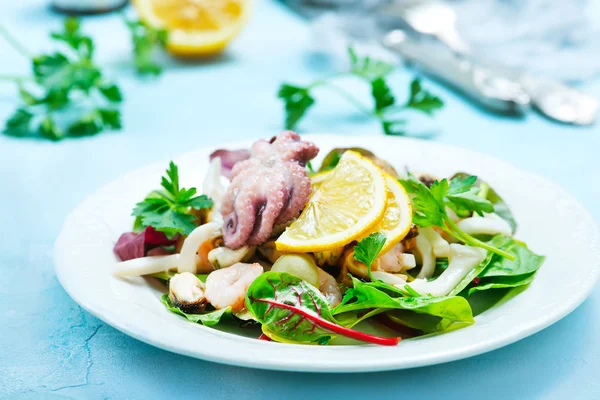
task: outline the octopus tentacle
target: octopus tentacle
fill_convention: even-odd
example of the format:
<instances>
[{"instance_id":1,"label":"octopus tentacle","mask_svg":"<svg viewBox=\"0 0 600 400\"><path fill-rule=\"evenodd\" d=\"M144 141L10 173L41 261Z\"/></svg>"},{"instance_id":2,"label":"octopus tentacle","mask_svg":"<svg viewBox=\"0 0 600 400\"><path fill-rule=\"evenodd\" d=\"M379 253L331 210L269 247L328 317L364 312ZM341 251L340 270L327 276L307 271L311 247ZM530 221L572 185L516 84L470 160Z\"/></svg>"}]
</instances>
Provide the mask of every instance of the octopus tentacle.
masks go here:
<instances>
[{"instance_id":1,"label":"octopus tentacle","mask_svg":"<svg viewBox=\"0 0 600 400\"><path fill-rule=\"evenodd\" d=\"M254 198L246 196L238 196L235 201L235 210L227 215L223 215L224 218L223 233L224 238L230 238L225 241L230 241L235 242L243 240L245 242L251 233L256 222L257 206L260 203Z\"/></svg>"},{"instance_id":2,"label":"octopus tentacle","mask_svg":"<svg viewBox=\"0 0 600 400\"><path fill-rule=\"evenodd\" d=\"M276 223L279 224L289 221L297 217L304 207L312 191L310 183L310 178L306 175L305 168L298 164L289 167L289 181L294 195L290 197L287 205L281 212Z\"/></svg>"},{"instance_id":3,"label":"octopus tentacle","mask_svg":"<svg viewBox=\"0 0 600 400\"><path fill-rule=\"evenodd\" d=\"M255 229L247 240L247 244L254 245L258 245L267 241L271 235L275 221L287 199L289 191L285 182L281 181L274 186L270 188L268 192L259 214L257 214L257 221L255 224Z\"/></svg>"}]
</instances>

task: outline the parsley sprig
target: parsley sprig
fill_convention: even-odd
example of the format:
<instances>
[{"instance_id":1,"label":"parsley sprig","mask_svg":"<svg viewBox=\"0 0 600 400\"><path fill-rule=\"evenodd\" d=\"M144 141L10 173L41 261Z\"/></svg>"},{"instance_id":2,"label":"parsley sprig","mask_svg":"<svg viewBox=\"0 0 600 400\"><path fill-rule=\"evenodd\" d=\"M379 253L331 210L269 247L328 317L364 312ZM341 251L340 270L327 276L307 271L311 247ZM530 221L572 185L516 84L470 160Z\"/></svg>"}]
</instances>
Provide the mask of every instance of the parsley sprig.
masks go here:
<instances>
[{"instance_id":1,"label":"parsley sprig","mask_svg":"<svg viewBox=\"0 0 600 400\"><path fill-rule=\"evenodd\" d=\"M404 125L406 121L397 115L407 109L413 109L431 115L443 106L442 100L423 89L419 79L415 79L411 82L409 98L404 104L398 104L386 78L393 69L392 65L382 61L358 56L353 49L349 48L350 67L348 71L340 73L321 79L316 80L306 86L284 83L279 88L278 97L284 101L285 107L285 129L294 129L308 111L315 103L314 90L318 88L328 89L343 97L364 113L378 120L381 124L383 132L388 135L405 135ZM348 76L361 79L370 85L373 103L372 107L367 106L348 92L333 82L339 78Z\"/></svg>"},{"instance_id":2,"label":"parsley sprig","mask_svg":"<svg viewBox=\"0 0 600 400\"><path fill-rule=\"evenodd\" d=\"M478 195L480 188L474 184L478 181L476 176L468 176L463 179L456 177L450 181L444 178L440 181L435 181L429 188L415 177L409 173L407 179L399 180L407 192L413 195L413 223L421 227L435 226L439 227L458 240L468 245L480 247L514 261L513 255L479 240L461 230L458 226L447 214L446 207L450 208L460 216L466 216L474 212L482 216L484 212L490 213L494 211L493 204L483 197Z\"/></svg>"},{"instance_id":3,"label":"parsley sprig","mask_svg":"<svg viewBox=\"0 0 600 400\"><path fill-rule=\"evenodd\" d=\"M177 165L170 161L169 167L166 172L167 177L162 176L161 185L164 190L157 190L152 192L141 202L137 203L132 213L136 218L136 226L141 227L151 226L157 230L163 232L170 238L177 234L189 234L198 226L196 216L189 213L190 209L196 210L210 208L213 206L213 201L205 195L195 196L198 191L194 188L187 189L180 187L178 169Z\"/></svg>"},{"instance_id":4,"label":"parsley sprig","mask_svg":"<svg viewBox=\"0 0 600 400\"><path fill-rule=\"evenodd\" d=\"M358 242L358 243L354 248L354 257L357 261L361 262L367 266L368 275L372 282L376 281L372 275L372 265L379 255L386 242L386 236L379 232L375 232Z\"/></svg>"},{"instance_id":5,"label":"parsley sprig","mask_svg":"<svg viewBox=\"0 0 600 400\"><path fill-rule=\"evenodd\" d=\"M140 75L151 75L158 76L162 71L162 67L154 61L154 57L155 49L165 47L168 39L168 32L163 29L154 28L139 20L130 20L123 14L123 19L131 34L134 57L134 63L136 68L136 72Z\"/></svg>"},{"instance_id":6,"label":"parsley sprig","mask_svg":"<svg viewBox=\"0 0 600 400\"><path fill-rule=\"evenodd\" d=\"M386 236L379 232L375 232L358 242L358 243L354 248L354 259L361 262L367 266L367 273L372 285L377 288L386 290L392 292L398 293L404 296L420 297L421 295L414 289L407 284L403 289L397 287L386 283L381 280L374 277L372 273L372 264L379 256L387 240Z\"/></svg>"},{"instance_id":7,"label":"parsley sprig","mask_svg":"<svg viewBox=\"0 0 600 400\"><path fill-rule=\"evenodd\" d=\"M3 77L17 84L22 104L8 119L3 130L3 134L19 137L39 137L54 140L60 140L66 137L86 136L96 134L104 130L116 130L121 128L120 110L116 106L123 100L119 87L104 77L102 71L93 61L94 44L91 38L83 34L78 19L71 17L65 20L62 31L50 33L51 38L61 44L64 50L42 55L33 56L12 36L4 28L0 27L0 35L20 53L32 61L32 77Z\"/></svg>"}]
</instances>

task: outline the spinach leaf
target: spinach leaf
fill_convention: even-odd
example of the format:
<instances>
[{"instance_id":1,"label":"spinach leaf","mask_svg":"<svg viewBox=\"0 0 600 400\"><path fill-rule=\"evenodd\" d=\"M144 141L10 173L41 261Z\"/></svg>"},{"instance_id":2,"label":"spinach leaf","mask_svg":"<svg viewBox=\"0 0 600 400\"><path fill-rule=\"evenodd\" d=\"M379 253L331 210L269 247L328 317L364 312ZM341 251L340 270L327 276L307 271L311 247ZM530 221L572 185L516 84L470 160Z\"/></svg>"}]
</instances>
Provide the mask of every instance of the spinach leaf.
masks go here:
<instances>
[{"instance_id":1,"label":"spinach leaf","mask_svg":"<svg viewBox=\"0 0 600 400\"><path fill-rule=\"evenodd\" d=\"M501 277L499 276L492 279L487 279L483 280L477 285L470 288L467 293L467 296L471 296L474 292L483 291L493 289L508 289L517 287L527 285L534 279L535 272L529 274L516 276L507 276Z\"/></svg>"},{"instance_id":2,"label":"spinach leaf","mask_svg":"<svg viewBox=\"0 0 600 400\"><path fill-rule=\"evenodd\" d=\"M465 327L474 323L470 319L460 320L425 314L418 313L407 310L394 310L387 312L387 316L394 322L407 327L420 331L424 334L429 334L443 332L447 332Z\"/></svg>"},{"instance_id":3,"label":"spinach leaf","mask_svg":"<svg viewBox=\"0 0 600 400\"><path fill-rule=\"evenodd\" d=\"M489 243L506 251L514 255L516 260L510 260L506 258L498 256L493 257L489 265L479 276L481 278L507 276L515 276L529 274L538 270L544 261L545 257L536 254L527 248L526 244L515 239L501 235L496 235Z\"/></svg>"},{"instance_id":4,"label":"spinach leaf","mask_svg":"<svg viewBox=\"0 0 600 400\"><path fill-rule=\"evenodd\" d=\"M229 307L202 314L189 314L185 313L178 308L173 305L170 300L168 294L164 294L161 298L161 302L172 312L183 316L191 322L197 323L201 323L207 326L212 326L216 325L220 322L221 318L228 317L232 316L231 310Z\"/></svg>"},{"instance_id":5,"label":"spinach leaf","mask_svg":"<svg viewBox=\"0 0 600 400\"><path fill-rule=\"evenodd\" d=\"M441 318L436 323L437 329L440 330L448 329L449 325L457 324L464 326L474 323L474 321L469 303L462 297L457 296L437 297L428 296L418 297L394 297L378 289L370 283L362 282L353 277L353 288L349 289L344 297L341 304L333 310L333 314L336 315L359 310L372 309L405 310L422 315L423 314ZM422 327L407 325L419 329L423 330ZM413 318L420 318L416 316Z\"/></svg>"},{"instance_id":6,"label":"spinach leaf","mask_svg":"<svg viewBox=\"0 0 600 400\"><path fill-rule=\"evenodd\" d=\"M357 311L351 311L335 315L335 319L337 323L346 327L351 328L355 326L361 322L388 310L381 308L377 308L365 313L363 310Z\"/></svg>"},{"instance_id":7,"label":"spinach leaf","mask_svg":"<svg viewBox=\"0 0 600 400\"><path fill-rule=\"evenodd\" d=\"M461 296L468 297L476 292L492 289L513 288L529 284L533 279L536 272L544 262L545 257L536 254L527 248L526 244L513 238L501 235L497 235L490 240L490 244L510 253L515 256L515 260L511 260L497 255L489 255L485 262L480 267L476 269L477 275L469 274L450 294L456 294L460 292ZM479 281L477 284L470 284L476 276Z\"/></svg>"}]
</instances>

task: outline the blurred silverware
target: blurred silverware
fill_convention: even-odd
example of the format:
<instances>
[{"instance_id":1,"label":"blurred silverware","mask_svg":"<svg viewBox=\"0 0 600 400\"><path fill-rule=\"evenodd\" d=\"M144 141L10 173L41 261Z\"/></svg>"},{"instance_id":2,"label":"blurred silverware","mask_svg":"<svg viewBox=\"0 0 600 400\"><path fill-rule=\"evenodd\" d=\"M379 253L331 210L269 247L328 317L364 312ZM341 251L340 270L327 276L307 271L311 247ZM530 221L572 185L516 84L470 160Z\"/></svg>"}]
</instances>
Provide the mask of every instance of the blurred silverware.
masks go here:
<instances>
[{"instance_id":1,"label":"blurred silverware","mask_svg":"<svg viewBox=\"0 0 600 400\"><path fill-rule=\"evenodd\" d=\"M541 113L546 116L559 122L568 123L579 125L592 125L596 121L599 108L599 104L597 99L580 91L564 85L555 81L545 79L526 74L521 74L520 80L524 87L531 97L533 106Z\"/></svg>"},{"instance_id":2,"label":"blurred silverware","mask_svg":"<svg viewBox=\"0 0 600 400\"><path fill-rule=\"evenodd\" d=\"M586 125L594 123L598 115L599 104L596 99L573 88L552 80L538 77L487 61L475 58L468 44L461 37L456 27L456 15L453 9L445 3L434 0L396 0L386 4L377 10L383 24L393 27L394 23L400 23L401 27L408 27L419 34L434 38L449 48L456 56L464 61L460 69L463 73L472 75L472 85L476 90L460 88L472 97L477 98L479 92L486 90L479 87L482 81L496 88L507 88L509 92L518 97L513 99L516 104L525 105L523 93L527 94L533 107L545 116L563 123ZM397 32L393 31L384 37L385 45L402 53L406 53L407 44L399 44ZM483 104L494 106L499 103L482 97ZM452 84L453 76L445 76L445 80ZM433 73L439 76L441 72L438 67ZM476 77L483 74L484 80ZM423 60L419 57L418 63L422 64ZM461 81L469 77L461 76ZM452 67L455 61L448 63ZM502 89L496 95L501 94Z\"/></svg>"},{"instance_id":3,"label":"blurred silverware","mask_svg":"<svg viewBox=\"0 0 600 400\"><path fill-rule=\"evenodd\" d=\"M85 15L106 13L117 10L124 7L128 1L126 0L51 0L51 7L55 10L62 13L72 15Z\"/></svg>"},{"instance_id":4,"label":"blurred silverware","mask_svg":"<svg viewBox=\"0 0 600 400\"><path fill-rule=\"evenodd\" d=\"M423 35L427 35L431 36L445 44L453 51L460 54L465 54L470 52L469 46L461 37L456 28L456 22L457 18L453 9L444 3L436 1L420 0L398 0L390 2L379 8L378 12L385 15L393 17L398 17L404 20L410 28Z\"/></svg>"},{"instance_id":5,"label":"blurred silverware","mask_svg":"<svg viewBox=\"0 0 600 400\"><path fill-rule=\"evenodd\" d=\"M519 83L512 79L498 74L486 67L460 57L444 48L427 41L420 41L406 34L401 30L394 30L384 35L382 42L387 48L396 52L409 62L415 64L417 68L461 92L490 111L508 114L521 114L530 102L530 98Z\"/></svg>"}]
</instances>

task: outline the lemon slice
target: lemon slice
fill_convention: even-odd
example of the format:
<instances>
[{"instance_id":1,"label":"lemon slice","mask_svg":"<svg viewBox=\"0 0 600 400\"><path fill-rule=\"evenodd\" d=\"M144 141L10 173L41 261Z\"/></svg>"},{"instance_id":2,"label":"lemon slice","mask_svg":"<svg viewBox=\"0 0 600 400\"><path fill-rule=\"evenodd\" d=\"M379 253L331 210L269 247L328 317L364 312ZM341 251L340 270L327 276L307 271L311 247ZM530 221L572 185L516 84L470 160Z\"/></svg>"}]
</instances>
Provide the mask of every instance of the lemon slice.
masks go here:
<instances>
[{"instance_id":1,"label":"lemon slice","mask_svg":"<svg viewBox=\"0 0 600 400\"><path fill-rule=\"evenodd\" d=\"M326 178L310 198L305 208L299 218L289 226L276 242L276 250L291 252L313 252L336 249L342 247L369 230L381 220L386 207L386 188L385 179L380 169L369 160L353 151L347 151L342 157L338 165Z\"/></svg>"},{"instance_id":2,"label":"lemon slice","mask_svg":"<svg viewBox=\"0 0 600 400\"><path fill-rule=\"evenodd\" d=\"M387 241L379 254L384 254L388 251L403 239L409 231L412 224L412 208L410 204L410 198L400 183L390 175L384 172L387 189L387 199L386 208L382 219L366 234L361 237L365 237L375 232L379 232L386 236Z\"/></svg>"},{"instance_id":3,"label":"lemon slice","mask_svg":"<svg viewBox=\"0 0 600 400\"><path fill-rule=\"evenodd\" d=\"M311 186L314 192L315 191L319 188L319 187L327 178L332 172L332 170L328 170L330 171L315 173L311 178Z\"/></svg>"},{"instance_id":4,"label":"lemon slice","mask_svg":"<svg viewBox=\"0 0 600 400\"><path fill-rule=\"evenodd\" d=\"M167 45L167 49L172 53L179 56L210 56L220 53L233 38L238 34L245 24L248 18L251 0L134 0L134 4L138 11L142 20L152 27L165 29L169 32Z\"/></svg>"}]
</instances>

